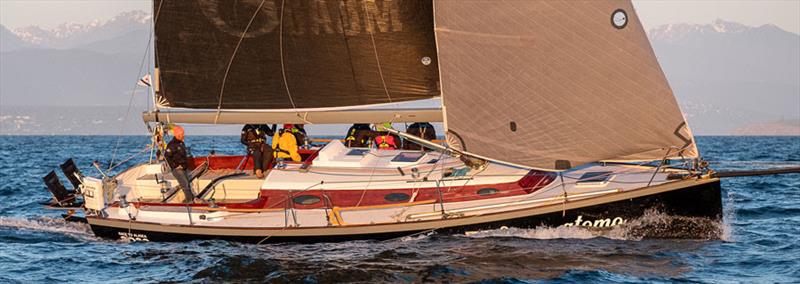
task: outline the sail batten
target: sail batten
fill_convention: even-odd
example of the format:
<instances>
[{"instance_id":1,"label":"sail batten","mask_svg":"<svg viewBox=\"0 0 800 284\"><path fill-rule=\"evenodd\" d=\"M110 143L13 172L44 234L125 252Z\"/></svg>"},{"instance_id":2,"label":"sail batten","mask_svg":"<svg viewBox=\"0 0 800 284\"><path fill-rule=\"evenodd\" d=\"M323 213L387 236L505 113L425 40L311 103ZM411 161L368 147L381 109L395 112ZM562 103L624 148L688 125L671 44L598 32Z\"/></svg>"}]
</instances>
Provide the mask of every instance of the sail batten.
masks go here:
<instances>
[{"instance_id":1,"label":"sail batten","mask_svg":"<svg viewBox=\"0 0 800 284\"><path fill-rule=\"evenodd\" d=\"M630 1L500 1L478 0L471 1L437 0L434 4L435 29L438 49L446 135L463 151L472 155L540 169L555 169L566 164L573 166L604 160L656 160L667 156L697 157L697 151L691 134L647 39Z\"/></svg>"}]
</instances>

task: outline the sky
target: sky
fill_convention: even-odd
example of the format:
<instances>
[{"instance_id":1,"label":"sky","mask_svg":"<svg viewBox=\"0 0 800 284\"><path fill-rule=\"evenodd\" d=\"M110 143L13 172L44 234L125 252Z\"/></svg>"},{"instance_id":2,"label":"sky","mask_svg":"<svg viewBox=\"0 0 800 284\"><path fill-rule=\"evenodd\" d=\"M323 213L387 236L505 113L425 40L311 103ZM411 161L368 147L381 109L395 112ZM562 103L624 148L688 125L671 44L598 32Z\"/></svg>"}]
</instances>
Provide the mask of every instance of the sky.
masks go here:
<instances>
[{"instance_id":1,"label":"sky","mask_svg":"<svg viewBox=\"0 0 800 284\"><path fill-rule=\"evenodd\" d=\"M747 0L640 0L634 2L644 26L648 29L669 23L691 23L702 24L709 23L716 19L720 19L737 22L752 26L758 26L766 24L773 24L785 30L800 34L800 0L761 0L757 1ZM0 24L12 28L34 25L45 27L54 27L65 22L86 23L96 19L106 20L122 12L133 10L151 10L151 0L0 0Z\"/></svg>"}]
</instances>

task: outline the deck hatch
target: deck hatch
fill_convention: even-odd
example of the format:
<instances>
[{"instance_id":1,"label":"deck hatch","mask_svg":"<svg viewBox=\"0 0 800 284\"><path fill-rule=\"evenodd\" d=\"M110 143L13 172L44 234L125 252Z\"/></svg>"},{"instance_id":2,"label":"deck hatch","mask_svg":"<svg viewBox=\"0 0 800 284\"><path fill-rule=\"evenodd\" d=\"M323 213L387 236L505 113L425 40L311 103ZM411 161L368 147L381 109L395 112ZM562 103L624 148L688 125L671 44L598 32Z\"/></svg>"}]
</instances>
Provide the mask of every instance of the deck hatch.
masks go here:
<instances>
[{"instance_id":1,"label":"deck hatch","mask_svg":"<svg viewBox=\"0 0 800 284\"><path fill-rule=\"evenodd\" d=\"M393 162L416 162L426 154L423 152L401 152L390 161Z\"/></svg>"},{"instance_id":2,"label":"deck hatch","mask_svg":"<svg viewBox=\"0 0 800 284\"><path fill-rule=\"evenodd\" d=\"M582 175L578 180L576 184L577 187L602 187L607 185L615 176L612 171L602 171L598 172L587 172Z\"/></svg>"},{"instance_id":3,"label":"deck hatch","mask_svg":"<svg viewBox=\"0 0 800 284\"><path fill-rule=\"evenodd\" d=\"M369 152L369 149L352 149L345 155L350 156L362 156Z\"/></svg>"}]
</instances>

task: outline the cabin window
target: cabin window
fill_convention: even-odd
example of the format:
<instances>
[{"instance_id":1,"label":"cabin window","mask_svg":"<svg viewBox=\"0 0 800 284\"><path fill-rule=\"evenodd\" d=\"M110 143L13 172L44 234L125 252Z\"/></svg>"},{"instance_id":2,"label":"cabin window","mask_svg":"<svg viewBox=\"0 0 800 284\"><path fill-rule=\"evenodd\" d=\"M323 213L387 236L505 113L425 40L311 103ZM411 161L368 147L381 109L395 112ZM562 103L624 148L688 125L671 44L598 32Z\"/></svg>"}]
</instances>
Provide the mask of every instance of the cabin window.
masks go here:
<instances>
[{"instance_id":1,"label":"cabin window","mask_svg":"<svg viewBox=\"0 0 800 284\"><path fill-rule=\"evenodd\" d=\"M384 199L389 202L402 202L407 201L411 198L408 194L402 193L390 193L385 196Z\"/></svg>"},{"instance_id":2,"label":"cabin window","mask_svg":"<svg viewBox=\"0 0 800 284\"><path fill-rule=\"evenodd\" d=\"M423 152L402 152L395 157L390 161L395 162L414 162L418 161L421 157L425 155L425 153Z\"/></svg>"},{"instance_id":3,"label":"cabin window","mask_svg":"<svg viewBox=\"0 0 800 284\"><path fill-rule=\"evenodd\" d=\"M499 190L495 188L482 188L477 191L478 196L479 195L482 196L486 196L495 194L499 192Z\"/></svg>"},{"instance_id":4,"label":"cabin window","mask_svg":"<svg viewBox=\"0 0 800 284\"><path fill-rule=\"evenodd\" d=\"M369 152L369 149L353 149L346 153L347 156L362 156Z\"/></svg>"},{"instance_id":5,"label":"cabin window","mask_svg":"<svg viewBox=\"0 0 800 284\"><path fill-rule=\"evenodd\" d=\"M294 203L304 205L312 205L317 203L321 201L319 197L311 195L299 195L301 196L294 197L292 200Z\"/></svg>"},{"instance_id":6,"label":"cabin window","mask_svg":"<svg viewBox=\"0 0 800 284\"><path fill-rule=\"evenodd\" d=\"M616 176L610 171L604 171L600 172L587 172L582 175L578 180L576 184L577 187L600 187L605 186Z\"/></svg>"}]
</instances>

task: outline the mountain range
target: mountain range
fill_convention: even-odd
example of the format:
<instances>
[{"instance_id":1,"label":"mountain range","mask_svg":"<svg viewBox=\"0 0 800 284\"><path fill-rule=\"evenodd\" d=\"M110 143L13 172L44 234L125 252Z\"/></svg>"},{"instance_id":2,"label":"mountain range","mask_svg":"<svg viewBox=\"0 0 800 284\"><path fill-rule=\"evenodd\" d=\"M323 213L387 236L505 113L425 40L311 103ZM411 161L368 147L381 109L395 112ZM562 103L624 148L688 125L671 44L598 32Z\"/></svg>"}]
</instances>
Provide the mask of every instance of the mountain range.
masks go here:
<instances>
[{"instance_id":1,"label":"mountain range","mask_svg":"<svg viewBox=\"0 0 800 284\"><path fill-rule=\"evenodd\" d=\"M753 27L721 20L706 24L670 24L651 29L648 35L661 65L694 133L702 135L753 134L800 134L800 35L785 31L773 25ZM150 64L152 59L143 60L151 34L151 16L147 12L133 11L120 14L107 21L94 21L84 24L66 23L50 29L33 26L9 29L0 25L0 119L0 134L62 133L63 127L48 130L46 121L51 108L35 108L39 106L79 107L72 115L85 115L87 123L117 120L92 116L106 111L91 112L88 108L126 105L131 98L135 109L144 109L147 99L145 94L130 95L140 72L140 64ZM36 131L24 130L24 125L39 125ZM40 122L19 123L26 119ZM769 125L781 125L777 129ZM142 132L139 126L135 131Z\"/></svg>"},{"instance_id":2,"label":"mountain range","mask_svg":"<svg viewBox=\"0 0 800 284\"><path fill-rule=\"evenodd\" d=\"M145 32L145 37L150 28L152 18L149 13L141 11L132 11L122 13L106 21L95 20L86 24L70 23L64 23L54 28L48 29L37 26L31 26L16 28L10 30L6 29L30 47L36 47L44 49L62 49L81 48L85 45L101 41L116 40L123 38L128 37L130 32ZM26 48L25 46L4 46L3 51L11 51Z\"/></svg>"},{"instance_id":3,"label":"mountain range","mask_svg":"<svg viewBox=\"0 0 800 284\"><path fill-rule=\"evenodd\" d=\"M736 23L717 20L707 25L686 24L674 24L662 26L649 31L650 40L673 90L695 132L707 134L729 134L749 125L775 121L796 121L796 133L800 134L800 36L783 30L773 25L751 27Z\"/></svg>"}]
</instances>

